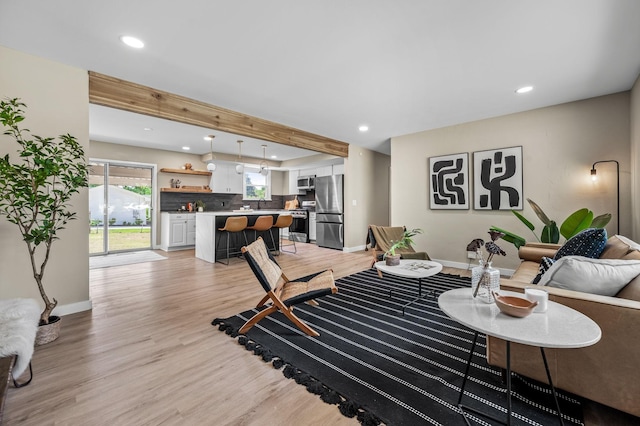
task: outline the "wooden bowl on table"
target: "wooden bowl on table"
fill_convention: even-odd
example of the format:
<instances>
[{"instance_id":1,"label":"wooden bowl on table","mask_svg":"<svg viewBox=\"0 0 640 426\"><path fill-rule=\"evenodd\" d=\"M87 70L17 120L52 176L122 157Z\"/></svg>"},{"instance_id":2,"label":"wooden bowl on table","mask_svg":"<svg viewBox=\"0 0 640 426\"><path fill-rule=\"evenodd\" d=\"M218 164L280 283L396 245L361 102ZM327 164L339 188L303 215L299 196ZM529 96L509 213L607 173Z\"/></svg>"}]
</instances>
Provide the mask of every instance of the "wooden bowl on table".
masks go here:
<instances>
[{"instance_id":1,"label":"wooden bowl on table","mask_svg":"<svg viewBox=\"0 0 640 426\"><path fill-rule=\"evenodd\" d=\"M531 301L527 299L513 296L503 296L494 292L495 303L503 313L512 316L521 318L527 316L533 312L538 303L537 301Z\"/></svg>"}]
</instances>

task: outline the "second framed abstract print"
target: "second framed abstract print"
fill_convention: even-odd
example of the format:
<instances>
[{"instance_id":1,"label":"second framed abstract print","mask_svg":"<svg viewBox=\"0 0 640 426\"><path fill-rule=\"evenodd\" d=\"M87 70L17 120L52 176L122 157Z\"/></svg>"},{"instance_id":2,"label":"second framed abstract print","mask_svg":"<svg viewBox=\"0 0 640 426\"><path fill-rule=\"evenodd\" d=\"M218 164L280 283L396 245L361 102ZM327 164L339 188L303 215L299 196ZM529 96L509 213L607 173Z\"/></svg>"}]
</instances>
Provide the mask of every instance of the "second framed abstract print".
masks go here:
<instances>
[{"instance_id":1,"label":"second framed abstract print","mask_svg":"<svg viewBox=\"0 0 640 426\"><path fill-rule=\"evenodd\" d=\"M522 146L474 152L473 156L474 170L474 210L523 210L523 204L522 196L523 188L522 157Z\"/></svg>"}]
</instances>

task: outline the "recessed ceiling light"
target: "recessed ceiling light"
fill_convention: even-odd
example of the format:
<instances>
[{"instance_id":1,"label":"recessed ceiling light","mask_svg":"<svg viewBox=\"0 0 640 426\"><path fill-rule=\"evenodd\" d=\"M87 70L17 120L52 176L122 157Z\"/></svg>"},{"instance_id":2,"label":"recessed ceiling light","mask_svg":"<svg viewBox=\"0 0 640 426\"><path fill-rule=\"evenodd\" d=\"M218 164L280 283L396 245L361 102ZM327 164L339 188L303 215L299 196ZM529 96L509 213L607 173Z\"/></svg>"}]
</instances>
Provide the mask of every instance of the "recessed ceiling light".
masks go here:
<instances>
[{"instance_id":1,"label":"recessed ceiling light","mask_svg":"<svg viewBox=\"0 0 640 426\"><path fill-rule=\"evenodd\" d=\"M203 139L207 141L211 141L212 139L213 138L209 136L205 136Z\"/></svg>"},{"instance_id":2,"label":"recessed ceiling light","mask_svg":"<svg viewBox=\"0 0 640 426\"><path fill-rule=\"evenodd\" d=\"M189 146L183 146L182 149L187 151L191 149L190 148Z\"/></svg>"},{"instance_id":3,"label":"recessed ceiling light","mask_svg":"<svg viewBox=\"0 0 640 426\"><path fill-rule=\"evenodd\" d=\"M533 90L533 86L525 86L518 88L515 92L518 94L522 94L530 92Z\"/></svg>"},{"instance_id":4,"label":"recessed ceiling light","mask_svg":"<svg viewBox=\"0 0 640 426\"><path fill-rule=\"evenodd\" d=\"M275 155L271 155L271 157L269 158L276 159L277 159L277 156Z\"/></svg>"},{"instance_id":5,"label":"recessed ceiling light","mask_svg":"<svg viewBox=\"0 0 640 426\"><path fill-rule=\"evenodd\" d=\"M369 130L369 127L366 125L360 125L359 127L359 131L361 132L365 132Z\"/></svg>"},{"instance_id":6,"label":"recessed ceiling light","mask_svg":"<svg viewBox=\"0 0 640 426\"><path fill-rule=\"evenodd\" d=\"M152 131L154 129L150 127L146 127L142 130L148 131Z\"/></svg>"},{"instance_id":7,"label":"recessed ceiling light","mask_svg":"<svg viewBox=\"0 0 640 426\"><path fill-rule=\"evenodd\" d=\"M144 42L139 39L135 37L129 36L121 36L120 39L123 43L131 47L139 49L144 47Z\"/></svg>"}]
</instances>

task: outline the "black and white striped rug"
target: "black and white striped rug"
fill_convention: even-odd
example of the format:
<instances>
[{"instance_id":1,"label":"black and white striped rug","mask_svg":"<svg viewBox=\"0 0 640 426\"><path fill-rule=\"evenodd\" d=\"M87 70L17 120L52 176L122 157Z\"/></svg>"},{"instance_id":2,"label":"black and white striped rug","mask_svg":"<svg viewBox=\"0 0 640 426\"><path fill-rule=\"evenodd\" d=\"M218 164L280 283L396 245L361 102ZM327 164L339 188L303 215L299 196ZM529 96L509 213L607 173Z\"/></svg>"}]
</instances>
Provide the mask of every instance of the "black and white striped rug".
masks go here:
<instances>
[{"instance_id":1,"label":"black and white striped rug","mask_svg":"<svg viewBox=\"0 0 640 426\"><path fill-rule=\"evenodd\" d=\"M295 314L320 333L320 337L312 338L303 334L280 313L268 316L244 336L238 336L237 331L257 310L251 310L226 319L215 319L212 323L267 362L271 362L275 368L282 368L285 376L293 379L329 403L336 404L344 415L357 418L364 424L412 425L429 424L465 424L456 405L474 333L449 318L439 309L435 297L428 297L406 309L405 317L400 312L403 305L416 296L417 284L415 280L389 276L380 279L373 269L336 280L339 293L319 299L320 306L297 305ZM463 403L501 418L506 415L506 395L499 370L488 365L485 358L485 341L483 337L476 348ZM559 424L548 386L516 375L513 381L513 424L540 425ZM451 289L470 285L468 278L444 274L438 274L423 281L423 289L435 289L437 293ZM574 396L559 392L560 402L566 424L582 424L582 411L579 400ZM471 424L489 425L494 424L483 417L467 414Z\"/></svg>"}]
</instances>

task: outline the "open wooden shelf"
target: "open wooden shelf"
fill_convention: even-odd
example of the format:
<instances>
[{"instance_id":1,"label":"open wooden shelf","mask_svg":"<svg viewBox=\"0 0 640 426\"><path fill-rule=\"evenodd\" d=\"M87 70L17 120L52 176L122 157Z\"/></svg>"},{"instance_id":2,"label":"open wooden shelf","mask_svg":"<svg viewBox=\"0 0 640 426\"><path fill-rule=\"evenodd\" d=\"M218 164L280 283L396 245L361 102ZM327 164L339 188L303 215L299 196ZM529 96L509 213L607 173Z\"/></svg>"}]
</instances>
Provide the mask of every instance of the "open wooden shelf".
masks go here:
<instances>
[{"instance_id":1,"label":"open wooden shelf","mask_svg":"<svg viewBox=\"0 0 640 426\"><path fill-rule=\"evenodd\" d=\"M194 175L211 176L212 174L211 172L207 171L190 170L182 169L161 168L159 172L181 174Z\"/></svg>"},{"instance_id":2,"label":"open wooden shelf","mask_svg":"<svg viewBox=\"0 0 640 426\"><path fill-rule=\"evenodd\" d=\"M191 188L161 188L161 192L170 192L191 193L211 193L212 191L211 189L207 189L201 188L203 189Z\"/></svg>"}]
</instances>

